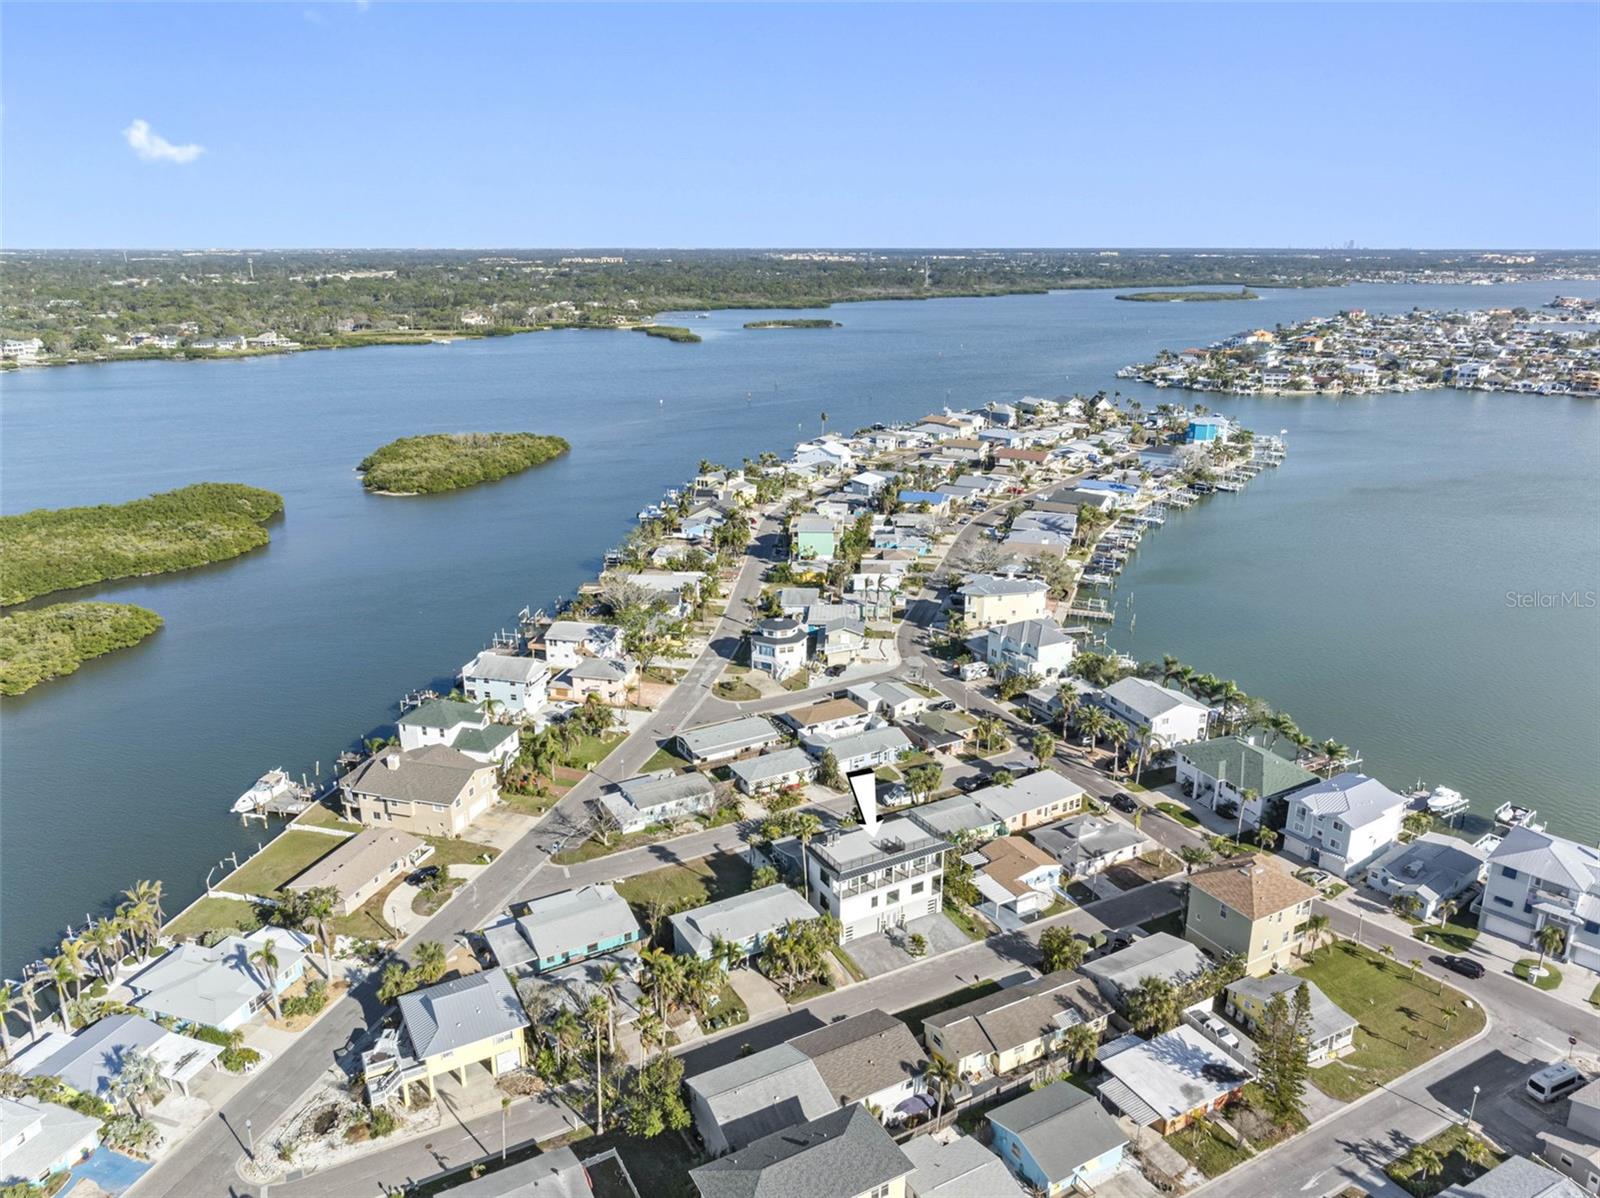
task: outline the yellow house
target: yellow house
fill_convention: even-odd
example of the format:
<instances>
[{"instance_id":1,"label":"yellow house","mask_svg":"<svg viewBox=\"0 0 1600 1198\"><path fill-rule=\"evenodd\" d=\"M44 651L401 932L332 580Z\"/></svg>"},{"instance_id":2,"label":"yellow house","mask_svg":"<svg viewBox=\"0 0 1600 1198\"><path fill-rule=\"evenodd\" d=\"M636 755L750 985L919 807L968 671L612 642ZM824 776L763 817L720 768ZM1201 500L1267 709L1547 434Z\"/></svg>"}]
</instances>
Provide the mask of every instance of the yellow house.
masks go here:
<instances>
[{"instance_id":1,"label":"yellow house","mask_svg":"<svg viewBox=\"0 0 1600 1198\"><path fill-rule=\"evenodd\" d=\"M1298 949L1315 890L1257 856L1229 861L1190 876L1185 923L1185 938L1216 957L1235 955L1245 962L1245 973L1258 976L1288 964Z\"/></svg>"},{"instance_id":2,"label":"yellow house","mask_svg":"<svg viewBox=\"0 0 1600 1198\"><path fill-rule=\"evenodd\" d=\"M494 1076L527 1064L528 1048L525 1030L530 1023L512 982L503 970L496 969L452 979L399 997L400 1029L383 1032L376 1047L363 1057L369 1099L375 1107L397 1094L404 1095L414 1083L424 1084L432 1097L437 1098L437 1080L452 1074L461 1085L467 1085L468 1069L482 1064Z\"/></svg>"},{"instance_id":3,"label":"yellow house","mask_svg":"<svg viewBox=\"0 0 1600 1198\"><path fill-rule=\"evenodd\" d=\"M1083 1023L1103 1034L1112 1010L1091 981L1073 970L1061 970L925 1017L924 1033L930 1052L955 1065L962 1079L970 1082L1005 1075L1036 1062L1065 1045L1067 1028Z\"/></svg>"}]
</instances>

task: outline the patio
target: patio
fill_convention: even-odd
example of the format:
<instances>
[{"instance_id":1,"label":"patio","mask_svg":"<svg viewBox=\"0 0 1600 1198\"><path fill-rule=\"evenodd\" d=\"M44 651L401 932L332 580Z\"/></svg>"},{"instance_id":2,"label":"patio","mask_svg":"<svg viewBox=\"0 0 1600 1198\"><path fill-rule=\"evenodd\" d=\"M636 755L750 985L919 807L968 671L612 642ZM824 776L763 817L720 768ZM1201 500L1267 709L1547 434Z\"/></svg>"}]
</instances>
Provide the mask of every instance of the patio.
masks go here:
<instances>
[{"instance_id":1,"label":"patio","mask_svg":"<svg viewBox=\"0 0 1600 1198\"><path fill-rule=\"evenodd\" d=\"M897 929L892 933L882 932L852 940L844 948L869 979L911 964L917 960L938 955L968 945L971 941L943 912L908 922L903 929ZM915 958L903 947L912 934L921 934L927 941L927 951L922 958Z\"/></svg>"}]
</instances>

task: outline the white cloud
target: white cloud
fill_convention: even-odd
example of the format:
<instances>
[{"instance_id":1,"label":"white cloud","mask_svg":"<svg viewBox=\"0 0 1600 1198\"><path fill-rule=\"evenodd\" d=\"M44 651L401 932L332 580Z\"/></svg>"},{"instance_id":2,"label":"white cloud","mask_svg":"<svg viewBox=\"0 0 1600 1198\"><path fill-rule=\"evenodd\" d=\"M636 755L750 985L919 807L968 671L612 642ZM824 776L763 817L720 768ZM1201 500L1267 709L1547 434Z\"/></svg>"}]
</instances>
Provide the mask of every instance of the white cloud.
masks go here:
<instances>
[{"instance_id":1,"label":"white cloud","mask_svg":"<svg viewBox=\"0 0 1600 1198\"><path fill-rule=\"evenodd\" d=\"M141 160L153 162L170 162L178 164L186 164L194 161L204 152L204 148L197 144L175 145L154 132L147 121L136 118L123 132L127 143Z\"/></svg>"}]
</instances>

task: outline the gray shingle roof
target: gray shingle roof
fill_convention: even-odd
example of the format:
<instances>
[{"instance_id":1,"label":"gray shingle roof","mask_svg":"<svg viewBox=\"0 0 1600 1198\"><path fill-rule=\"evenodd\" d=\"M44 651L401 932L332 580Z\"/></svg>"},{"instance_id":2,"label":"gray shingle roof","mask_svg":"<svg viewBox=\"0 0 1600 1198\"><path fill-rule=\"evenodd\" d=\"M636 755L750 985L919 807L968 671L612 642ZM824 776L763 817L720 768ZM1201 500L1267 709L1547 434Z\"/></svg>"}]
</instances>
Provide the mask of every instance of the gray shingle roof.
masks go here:
<instances>
[{"instance_id":1,"label":"gray shingle roof","mask_svg":"<svg viewBox=\"0 0 1600 1198\"><path fill-rule=\"evenodd\" d=\"M400 996L397 1005L415 1055L420 1059L448 1052L530 1024L509 977L499 968L446 981Z\"/></svg>"},{"instance_id":2,"label":"gray shingle roof","mask_svg":"<svg viewBox=\"0 0 1600 1198\"><path fill-rule=\"evenodd\" d=\"M853 1198L911 1172L911 1163L872 1115L857 1104L804 1124L763 1137L739 1151L693 1170L690 1175L704 1198Z\"/></svg>"},{"instance_id":3,"label":"gray shingle roof","mask_svg":"<svg viewBox=\"0 0 1600 1198\"><path fill-rule=\"evenodd\" d=\"M1026 1193L1000 1159L971 1136L962 1136L947 1144L925 1134L907 1141L902 1150L915 1169L907 1181L908 1191L920 1198L1025 1198Z\"/></svg>"},{"instance_id":4,"label":"gray shingle roof","mask_svg":"<svg viewBox=\"0 0 1600 1198\"><path fill-rule=\"evenodd\" d=\"M988 1112L989 1121L1011 1131L1017 1136L1049 1181L1067 1180L1075 1170L1127 1141L1126 1136L1090 1093L1060 1080Z\"/></svg>"},{"instance_id":5,"label":"gray shingle roof","mask_svg":"<svg viewBox=\"0 0 1600 1198\"><path fill-rule=\"evenodd\" d=\"M927 1016L924 1025L937 1029L950 1053L961 1059L976 1054L1000 1053L1022 1047L1062 1028L1079 1023L1091 1023L1109 1015L1111 1009L1088 979L1072 970L1062 970L981 997L948 1010Z\"/></svg>"},{"instance_id":6,"label":"gray shingle roof","mask_svg":"<svg viewBox=\"0 0 1600 1198\"><path fill-rule=\"evenodd\" d=\"M542 897L529 901L527 913L516 920L516 927L538 957L546 959L585 949L589 944L640 933L640 927L628 903L609 884L592 884Z\"/></svg>"},{"instance_id":7,"label":"gray shingle roof","mask_svg":"<svg viewBox=\"0 0 1600 1198\"><path fill-rule=\"evenodd\" d=\"M1451 1186L1440 1192L1439 1198L1585 1198L1584 1191L1573 1181L1524 1157L1512 1157L1475 1180Z\"/></svg>"},{"instance_id":8,"label":"gray shingle roof","mask_svg":"<svg viewBox=\"0 0 1600 1198\"><path fill-rule=\"evenodd\" d=\"M618 783L617 792L629 805L641 813L662 805L685 800L710 799L716 789L710 779L698 772L677 774L667 770L658 773L638 776Z\"/></svg>"},{"instance_id":9,"label":"gray shingle roof","mask_svg":"<svg viewBox=\"0 0 1600 1198\"><path fill-rule=\"evenodd\" d=\"M1029 578L1018 578L983 575L974 575L959 590L959 594L969 597L1023 595L1035 593L1046 589L1046 584L1041 580Z\"/></svg>"},{"instance_id":10,"label":"gray shingle roof","mask_svg":"<svg viewBox=\"0 0 1600 1198\"><path fill-rule=\"evenodd\" d=\"M1311 1038L1314 1042L1332 1037L1357 1026L1358 1021L1335 1004L1313 983L1286 973L1281 973L1260 977L1246 977L1230 984L1225 988L1227 992L1251 997L1265 1004L1276 994L1283 993L1287 1002L1293 1003L1294 993L1302 982L1308 987L1312 1025Z\"/></svg>"},{"instance_id":11,"label":"gray shingle roof","mask_svg":"<svg viewBox=\"0 0 1600 1198\"><path fill-rule=\"evenodd\" d=\"M686 1079L687 1088L699 1095L728 1145L735 1150L780 1130L828 1114L838 1106L812 1061L786 1042Z\"/></svg>"},{"instance_id":12,"label":"gray shingle roof","mask_svg":"<svg viewBox=\"0 0 1600 1198\"><path fill-rule=\"evenodd\" d=\"M993 785L972 792L968 797L1000 820L1007 820L1019 817L1051 803L1083 795L1083 788L1051 769L1042 769L1016 780L1009 785Z\"/></svg>"},{"instance_id":13,"label":"gray shingle roof","mask_svg":"<svg viewBox=\"0 0 1600 1198\"><path fill-rule=\"evenodd\" d=\"M1116 682L1104 690L1105 695L1149 720L1180 707L1185 707L1204 710L1206 705L1192 698L1148 680L1129 676Z\"/></svg>"},{"instance_id":14,"label":"gray shingle roof","mask_svg":"<svg viewBox=\"0 0 1600 1198\"><path fill-rule=\"evenodd\" d=\"M548 665L536 658L484 651L462 668L462 678L523 683L529 683L548 673Z\"/></svg>"},{"instance_id":15,"label":"gray shingle roof","mask_svg":"<svg viewBox=\"0 0 1600 1198\"><path fill-rule=\"evenodd\" d=\"M790 1043L811 1060L840 1104L854 1102L918 1076L928 1059L905 1023L883 1011L875 1009L836 1022L794 1038Z\"/></svg>"},{"instance_id":16,"label":"gray shingle roof","mask_svg":"<svg viewBox=\"0 0 1600 1198\"><path fill-rule=\"evenodd\" d=\"M1207 959L1195 945L1164 932L1158 932L1139 940L1125 948L1082 966L1082 972L1123 991L1137 988L1145 977L1155 976L1180 984L1202 973L1208 966Z\"/></svg>"},{"instance_id":17,"label":"gray shingle roof","mask_svg":"<svg viewBox=\"0 0 1600 1198\"><path fill-rule=\"evenodd\" d=\"M302 891L330 885L344 898L388 872L395 862L404 860L426 845L420 838L395 828L369 828L344 841L289 882L285 888L292 891Z\"/></svg>"},{"instance_id":18,"label":"gray shingle roof","mask_svg":"<svg viewBox=\"0 0 1600 1198\"><path fill-rule=\"evenodd\" d=\"M898 728L892 726L868 730L817 743L813 746L818 752L831 751L841 763L860 757L887 751L897 754L911 748L911 743L905 733Z\"/></svg>"},{"instance_id":19,"label":"gray shingle roof","mask_svg":"<svg viewBox=\"0 0 1600 1198\"><path fill-rule=\"evenodd\" d=\"M475 772L489 767L452 748L442 745L429 745L420 749L404 751L391 747L361 763L347 776L342 785L349 790L403 802L417 802L438 806L449 806L461 793ZM397 768L390 768L386 763L391 759L397 761Z\"/></svg>"},{"instance_id":20,"label":"gray shingle roof","mask_svg":"<svg viewBox=\"0 0 1600 1198\"><path fill-rule=\"evenodd\" d=\"M816 762L802 749L792 747L733 763L729 768L734 777L752 786L793 773L814 769Z\"/></svg>"},{"instance_id":21,"label":"gray shingle roof","mask_svg":"<svg viewBox=\"0 0 1600 1198\"><path fill-rule=\"evenodd\" d=\"M439 1192L448 1198L592 1198L593 1192L583 1167L572 1148L563 1147L539 1153L531 1158Z\"/></svg>"},{"instance_id":22,"label":"gray shingle roof","mask_svg":"<svg viewBox=\"0 0 1600 1198\"><path fill-rule=\"evenodd\" d=\"M800 894L783 884L776 884L733 896L669 917L678 939L699 953L709 949L717 937L736 944L743 944L758 936L763 937L792 920L806 921L815 917L816 913Z\"/></svg>"}]
</instances>

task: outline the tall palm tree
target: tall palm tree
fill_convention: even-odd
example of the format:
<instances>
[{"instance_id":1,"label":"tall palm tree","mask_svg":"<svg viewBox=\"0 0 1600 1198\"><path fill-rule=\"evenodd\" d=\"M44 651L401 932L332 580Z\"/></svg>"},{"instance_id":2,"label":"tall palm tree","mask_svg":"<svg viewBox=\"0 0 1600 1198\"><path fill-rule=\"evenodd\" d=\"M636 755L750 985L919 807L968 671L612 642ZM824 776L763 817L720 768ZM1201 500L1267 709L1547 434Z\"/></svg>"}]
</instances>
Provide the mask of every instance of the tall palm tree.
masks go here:
<instances>
[{"instance_id":1,"label":"tall palm tree","mask_svg":"<svg viewBox=\"0 0 1600 1198\"><path fill-rule=\"evenodd\" d=\"M939 1126L945 1104L950 1093L959 1085L960 1079L956 1065L941 1055L934 1054L925 1070L925 1077L928 1083L933 1086L936 1094L936 1113L934 1123L935 1129Z\"/></svg>"},{"instance_id":2,"label":"tall palm tree","mask_svg":"<svg viewBox=\"0 0 1600 1198\"><path fill-rule=\"evenodd\" d=\"M1003 727L998 717L991 715L985 715L978 720L974 730L976 738L982 750L991 751L997 747L997 743L1003 736Z\"/></svg>"},{"instance_id":3,"label":"tall palm tree","mask_svg":"<svg viewBox=\"0 0 1600 1198\"><path fill-rule=\"evenodd\" d=\"M577 1017L569 1007L563 1005L550 1020L548 1025L551 1031L558 1058L565 1061L581 1035L581 1025Z\"/></svg>"},{"instance_id":4,"label":"tall palm tree","mask_svg":"<svg viewBox=\"0 0 1600 1198\"><path fill-rule=\"evenodd\" d=\"M1185 864L1185 876L1192 874L1196 867L1207 864L1215 859L1215 855L1210 849L1198 846L1186 845L1180 848L1179 855Z\"/></svg>"},{"instance_id":5,"label":"tall palm tree","mask_svg":"<svg viewBox=\"0 0 1600 1198\"><path fill-rule=\"evenodd\" d=\"M1420 1177L1426 1179L1440 1175L1444 1167L1444 1160L1436 1150L1426 1144L1418 1144L1411 1149L1406 1158L1409 1163L1411 1178Z\"/></svg>"},{"instance_id":6,"label":"tall palm tree","mask_svg":"<svg viewBox=\"0 0 1600 1198\"><path fill-rule=\"evenodd\" d=\"M324 975L330 983L333 979L332 958L332 924L338 900L337 892L331 887L314 887L299 894L295 909L300 925L312 929L322 947Z\"/></svg>"},{"instance_id":7,"label":"tall palm tree","mask_svg":"<svg viewBox=\"0 0 1600 1198\"><path fill-rule=\"evenodd\" d=\"M269 939L262 943L261 947L248 958L250 964L260 969L265 979L265 990L274 1018L281 1019L281 1010L276 983L280 963L273 941Z\"/></svg>"},{"instance_id":8,"label":"tall palm tree","mask_svg":"<svg viewBox=\"0 0 1600 1198\"><path fill-rule=\"evenodd\" d=\"M809 885L808 846L813 837L820 833L823 827L819 818L815 815L808 812L797 812L790 821L790 831L800 842L802 850L801 857L804 896L809 903Z\"/></svg>"},{"instance_id":9,"label":"tall palm tree","mask_svg":"<svg viewBox=\"0 0 1600 1198\"><path fill-rule=\"evenodd\" d=\"M1054 736L1048 732L1041 730L1034 733L1030 745L1039 769L1044 769L1055 754L1056 744Z\"/></svg>"},{"instance_id":10,"label":"tall palm tree","mask_svg":"<svg viewBox=\"0 0 1600 1198\"><path fill-rule=\"evenodd\" d=\"M415 968L425 984L431 984L438 981L443 976L446 969L446 952L441 943L433 941L425 941L417 945L413 954Z\"/></svg>"},{"instance_id":11,"label":"tall palm tree","mask_svg":"<svg viewBox=\"0 0 1600 1198\"><path fill-rule=\"evenodd\" d=\"M621 967L615 963L605 965L600 971L599 982L607 1005L608 1051L615 1053L615 1004L622 973Z\"/></svg>"},{"instance_id":12,"label":"tall palm tree","mask_svg":"<svg viewBox=\"0 0 1600 1198\"><path fill-rule=\"evenodd\" d=\"M1082 701L1077 691L1069 685L1064 684L1058 689L1057 696L1060 707L1061 735L1065 737Z\"/></svg>"},{"instance_id":13,"label":"tall palm tree","mask_svg":"<svg viewBox=\"0 0 1600 1198\"><path fill-rule=\"evenodd\" d=\"M82 953L84 945L82 940L68 937L60 942L60 960L64 961L73 981L73 998L78 997L81 993L83 974Z\"/></svg>"},{"instance_id":14,"label":"tall palm tree","mask_svg":"<svg viewBox=\"0 0 1600 1198\"><path fill-rule=\"evenodd\" d=\"M119 955L117 951L122 941L122 928L120 920L101 920L86 930L84 937L85 941L94 954L98 974L109 982L114 974L114 962Z\"/></svg>"},{"instance_id":15,"label":"tall palm tree","mask_svg":"<svg viewBox=\"0 0 1600 1198\"><path fill-rule=\"evenodd\" d=\"M1126 747L1130 738L1129 726L1120 720L1113 719L1108 724L1105 730L1105 737L1111 743L1113 750L1113 773L1119 772L1122 767L1122 754Z\"/></svg>"},{"instance_id":16,"label":"tall palm tree","mask_svg":"<svg viewBox=\"0 0 1600 1198\"><path fill-rule=\"evenodd\" d=\"M585 1006L584 1021L589 1029L594 1042L595 1081L596 1089L596 1116L595 1131L597 1135L604 1134L604 1079L602 1049L606 1041L605 1030L609 1024L610 1006L606 999L599 995L594 995Z\"/></svg>"},{"instance_id":17,"label":"tall palm tree","mask_svg":"<svg viewBox=\"0 0 1600 1198\"><path fill-rule=\"evenodd\" d=\"M48 968L57 993L59 1013L64 1030L69 1033L74 1031L67 1005L71 1000L71 985L74 979L73 968L64 955L51 958L48 963Z\"/></svg>"},{"instance_id":18,"label":"tall palm tree","mask_svg":"<svg viewBox=\"0 0 1600 1198\"><path fill-rule=\"evenodd\" d=\"M1542 973L1544 961L1547 955L1557 955L1563 950L1567 938L1565 930L1556 924L1546 923L1535 935L1534 940L1539 949L1538 964L1535 971L1529 974L1531 980L1538 978Z\"/></svg>"},{"instance_id":19,"label":"tall palm tree","mask_svg":"<svg viewBox=\"0 0 1600 1198\"><path fill-rule=\"evenodd\" d=\"M1089 707L1080 711L1075 722L1079 732L1083 735L1085 747L1093 748L1099 737L1106 729L1107 717L1099 708Z\"/></svg>"},{"instance_id":20,"label":"tall palm tree","mask_svg":"<svg viewBox=\"0 0 1600 1198\"><path fill-rule=\"evenodd\" d=\"M1280 839L1280 833L1266 826L1262 826L1257 829L1256 835L1257 843L1262 849L1270 851L1276 846Z\"/></svg>"},{"instance_id":21,"label":"tall palm tree","mask_svg":"<svg viewBox=\"0 0 1600 1198\"><path fill-rule=\"evenodd\" d=\"M1076 1072L1081 1071L1093 1057L1099 1046L1099 1033L1089 1024L1075 1024L1066 1030L1064 1044L1067 1059L1070 1067Z\"/></svg>"},{"instance_id":22,"label":"tall palm tree","mask_svg":"<svg viewBox=\"0 0 1600 1198\"><path fill-rule=\"evenodd\" d=\"M39 1007L36 990L42 979L39 974L28 974L23 980L18 993L18 999L28 1023L30 1040L37 1039L37 1018Z\"/></svg>"}]
</instances>

